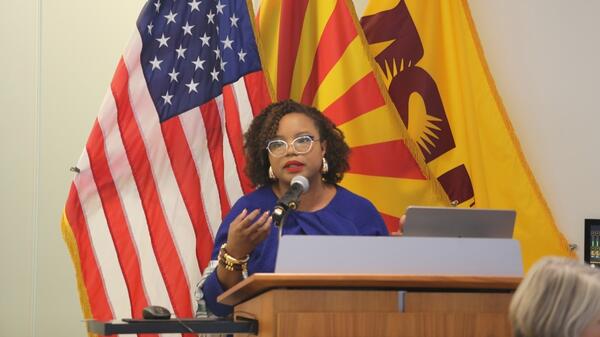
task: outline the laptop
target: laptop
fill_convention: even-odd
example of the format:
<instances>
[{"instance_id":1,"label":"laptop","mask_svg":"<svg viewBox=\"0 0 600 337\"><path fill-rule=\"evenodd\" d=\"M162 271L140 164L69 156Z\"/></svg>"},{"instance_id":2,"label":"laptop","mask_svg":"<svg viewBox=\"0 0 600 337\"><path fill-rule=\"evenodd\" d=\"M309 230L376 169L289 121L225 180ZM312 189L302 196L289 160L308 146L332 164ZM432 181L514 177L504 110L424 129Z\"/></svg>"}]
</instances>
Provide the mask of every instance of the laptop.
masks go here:
<instances>
[{"instance_id":1,"label":"laptop","mask_svg":"<svg viewBox=\"0 0 600 337\"><path fill-rule=\"evenodd\" d=\"M512 238L516 214L515 210L483 209L470 208L438 207L408 206L406 213L406 219L403 230L403 235L410 237L454 237L459 238L463 237L468 238Z\"/></svg>"}]
</instances>

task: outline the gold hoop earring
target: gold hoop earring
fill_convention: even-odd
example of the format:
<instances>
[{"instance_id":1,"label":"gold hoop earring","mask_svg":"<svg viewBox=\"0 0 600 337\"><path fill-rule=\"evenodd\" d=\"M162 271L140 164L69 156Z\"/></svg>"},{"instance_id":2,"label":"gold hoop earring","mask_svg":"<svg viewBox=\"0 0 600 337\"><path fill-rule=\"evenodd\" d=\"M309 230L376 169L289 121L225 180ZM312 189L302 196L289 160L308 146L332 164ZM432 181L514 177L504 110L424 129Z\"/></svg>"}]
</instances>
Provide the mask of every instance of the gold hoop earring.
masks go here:
<instances>
[{"instance_id":1,"label":"gold hoop earring","mask_svg":"<svg viewBox=\"0 0 600 337\"><path fill-rule=\"evenodd\" d=\"M273 181L277 180L276 176L274 174L273 170L271 166L269 166L268 173L269 179Z\"/></svg>"},{"instance_id":2,"label":"gold hoop earring","mask_svg":"<svg viewBox=\"0 0 600 337\"><path fill-rule=\"evenodd\" d=\"M321 173L323 174L327 174L329 169L328 167L328 163L325 157L323 157L322 160L322 164Z\"/></svg>"}]
</instances>

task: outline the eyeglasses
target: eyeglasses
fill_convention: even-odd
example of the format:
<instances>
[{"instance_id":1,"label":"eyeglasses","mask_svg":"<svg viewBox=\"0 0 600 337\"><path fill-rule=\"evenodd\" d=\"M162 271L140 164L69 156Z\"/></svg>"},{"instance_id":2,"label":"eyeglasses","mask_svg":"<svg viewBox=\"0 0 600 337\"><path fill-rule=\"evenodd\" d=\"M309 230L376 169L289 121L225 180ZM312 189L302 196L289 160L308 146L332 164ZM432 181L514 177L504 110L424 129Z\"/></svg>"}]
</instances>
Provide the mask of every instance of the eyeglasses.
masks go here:
<instances>
[{"instance_id":1,"label":"eyeglasses","mask_svg":"<svg viewBox=\"0 0 600 337\"><path fill-rule=\"evenodd\" d=\"M308 153L311 149L314 141L319 141L319 139L314 139L313 136L308 135L304 135L296 138L290 143L280 139L272 140L268 142L266 148L271 155L275 157L281 157L285 155L288 150L288 146L291 145L295 153L299 154L303 154Z\"/></svg>"}]
</instances>

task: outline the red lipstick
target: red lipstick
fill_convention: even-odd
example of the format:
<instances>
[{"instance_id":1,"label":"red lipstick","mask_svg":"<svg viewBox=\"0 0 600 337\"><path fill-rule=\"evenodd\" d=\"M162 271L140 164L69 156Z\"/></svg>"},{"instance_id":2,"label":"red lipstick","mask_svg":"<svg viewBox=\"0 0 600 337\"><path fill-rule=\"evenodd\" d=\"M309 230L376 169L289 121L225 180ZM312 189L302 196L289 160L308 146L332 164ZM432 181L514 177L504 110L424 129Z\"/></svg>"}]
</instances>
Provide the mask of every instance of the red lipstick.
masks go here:
<instances>
[{"instance_id":1,"label":"red lipstick","mask_svg":"<svg viewBox=\"0 0 600 337\"><path fill-rule=\"evenodd\" d=\"M296 173L302 170L305 165L301 162L293 160L286 162L283 167L285 170L291 173Z\"/></svg>"}]
</instances>

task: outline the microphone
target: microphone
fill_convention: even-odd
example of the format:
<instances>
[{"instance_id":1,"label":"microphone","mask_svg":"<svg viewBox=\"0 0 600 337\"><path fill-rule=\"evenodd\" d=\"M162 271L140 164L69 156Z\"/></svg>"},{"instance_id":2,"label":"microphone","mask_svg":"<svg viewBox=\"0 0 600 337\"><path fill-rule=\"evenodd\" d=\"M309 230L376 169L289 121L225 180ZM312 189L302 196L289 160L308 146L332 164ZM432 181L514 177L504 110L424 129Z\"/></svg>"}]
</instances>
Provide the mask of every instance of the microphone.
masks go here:
<instances>
[{"instance_id":1,"label":"microphone","mask_svg":"<svg viewBox=\"0 0 600 337\"><path fill-rule=\"evenodd\" d=\"M298 175L291 180L290 187L286 193L278 200L276 205L272 214L273 219L276 223L277 226L280 226L283 218L286 212L290 209L296 209L299 203L299 199L302 193L305 193L309 188L309 183L308 179L303 176Z\"/></svg>"}]
</instances>

